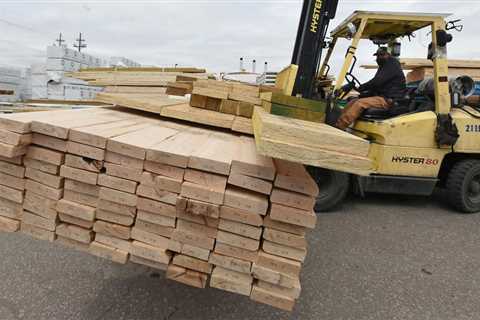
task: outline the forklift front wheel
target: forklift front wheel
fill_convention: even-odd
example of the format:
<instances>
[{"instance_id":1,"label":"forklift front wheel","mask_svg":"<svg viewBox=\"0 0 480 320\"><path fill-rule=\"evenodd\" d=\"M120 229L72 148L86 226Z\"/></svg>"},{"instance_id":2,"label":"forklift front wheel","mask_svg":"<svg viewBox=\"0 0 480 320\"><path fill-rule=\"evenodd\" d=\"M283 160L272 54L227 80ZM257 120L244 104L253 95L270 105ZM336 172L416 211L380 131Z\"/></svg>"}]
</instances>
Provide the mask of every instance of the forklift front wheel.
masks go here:
<instances>
[{"instance_id":1,"label":"forklift front wheel","mask_svg":"<svg viewBox=\"0 0 480 320\"><path fill-rule=\"evenodd\" d=\"M461 161L455 164L448 174L447 183L447 192L450 204L456 209L464 213L476 213L480 212L480 160L472 159Z\"/></svg>"},{"instance_id":2,"label":"forklift front wheel","mask_svg":"<svg viewBox=\"0 0 480 320\"><path fill-rule=\"evenodd\" d=\"M319 194L316 200L315 211L318 212L325 212L333 210L340 205L346 197L350 189L350 176L349 174L316 167L308 167L307 169L319 187Z\"/></svg>"}]
</instances>

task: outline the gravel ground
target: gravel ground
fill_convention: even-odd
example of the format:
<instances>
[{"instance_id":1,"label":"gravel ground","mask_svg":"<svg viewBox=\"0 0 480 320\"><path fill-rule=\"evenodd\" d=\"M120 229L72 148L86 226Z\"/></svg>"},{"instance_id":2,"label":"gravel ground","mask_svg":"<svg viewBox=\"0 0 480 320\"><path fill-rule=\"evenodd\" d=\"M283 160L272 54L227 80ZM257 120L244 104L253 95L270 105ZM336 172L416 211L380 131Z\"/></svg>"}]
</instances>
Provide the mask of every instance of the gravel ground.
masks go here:
<instances>
[{"instance_id":1,"label":"gravel ground","mask_svg":"<svg viewBox=\"0 0 480 320\"><path fill-rule=\"evenodd\" d=\"M317 229L309 234L309 254L302 274L303 292L294 312L290 314L257 304L246 298L214 289L199 290L170 281L146 268L131 264L123 266L49 243L33 240L21 234L0 234L0 275L0 319L49 319L113 319L265 319L356 319L427 319L444 320L480 319L480 215L460 215L453 212L441 202L441 195L432 198L383 196L377 195L363 199L352 198L340 209L333 213L321 214Z\"/></svg>"}]
</instances>

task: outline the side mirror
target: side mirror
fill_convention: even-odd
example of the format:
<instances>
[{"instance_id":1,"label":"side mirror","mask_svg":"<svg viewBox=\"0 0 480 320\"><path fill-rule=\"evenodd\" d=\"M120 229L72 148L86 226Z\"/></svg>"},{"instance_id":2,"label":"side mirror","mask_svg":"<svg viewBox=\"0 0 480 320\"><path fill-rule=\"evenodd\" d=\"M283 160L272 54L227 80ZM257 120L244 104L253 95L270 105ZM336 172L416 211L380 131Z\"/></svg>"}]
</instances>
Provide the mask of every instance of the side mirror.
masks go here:
<instances>
[{"instance_id":1,"label":"side mirror","mask_svg":"<svg viewBox=\"0 0 480 320\"><path fill-rule=\"evenodd\" d=\"M437 30L436 33L437 39L437 43L440 47L444 47L449 43L453 41L453 36L445 31L446 30Z\"/></svg>"}]
</instances>

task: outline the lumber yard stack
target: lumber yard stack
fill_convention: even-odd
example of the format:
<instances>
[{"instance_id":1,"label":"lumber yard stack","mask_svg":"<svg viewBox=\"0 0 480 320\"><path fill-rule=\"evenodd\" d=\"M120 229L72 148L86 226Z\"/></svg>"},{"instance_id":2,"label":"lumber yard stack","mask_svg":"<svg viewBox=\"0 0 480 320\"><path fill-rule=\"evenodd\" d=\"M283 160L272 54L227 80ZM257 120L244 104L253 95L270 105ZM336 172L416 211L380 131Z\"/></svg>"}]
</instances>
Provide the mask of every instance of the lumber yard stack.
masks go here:
<instances>
[{"instance_id":1,"label":"lumber yard stack","mask_svg":"<svg viewBox=\"0 0 480 320\"><path fill-rule=\"evenodd\" d=\"M315 227L316 219L313 208L318 188L302 165L259 155L252 137L214 131L161 120L116 108L97 108L85 110L51 111L0 116L0 146L3 156L0 160L0 230L8 232L20 231L39 239L58 243L123 264L131 262L166 271L166 278L199 288L212 287L250 297L252 300L286 310L292 310L301 290L300 273L307 254L306 231Z\"/></svg>"},{"instance_id":2,"label":"lumber yard stack","mask_svg":"<svg viewBox=\"0 0 480 320\"><path fill-rule=\"evenodd\" d=\"M260 87L238 83L217 81L213 80L199 80L194 83L190 103L191 107L195 107L248 118L251 118L253 114L254 105L261 105L262 102L260 98Z\"/></svg>"},{"instance_id":3,"label":"lumber yard stack","mask_svg":"<svg viewBox=\"0 0 480 320\"><path fill-rule=\"evenodd\" d=\"M91 85L104 86L107 93L138 94L146 95L153 94L157 95L161 94L178 95L182 96L191 92L192 83L198 79L208 79L209 77L205 69L193 68L173 68L140 67L136 68L95 68L85 69L69 74L69 76L86 81Z\"/></svg>"},{"instance_id":4,"label":"lumber yard stack","mask_svg":"<svg viewBox=\"0 0 480 320\"><path fill-rule=\"evenodd\" d=\"M423 80L426 78L430 78L434 76L433 62L427 59L409 58L401 58L400 62L404 70L408 70L407 77L407 82L415 82ZM476 81L480 81L480 61L476 60L466 60L448 59L448 74L452 77L468 75ZM366 69L376 69L379 67L375 65L363 65L362 67Z\"/></svg>"},{"instance_id":5,"label":"lumber yard stack","mask_svg":"<svg viewBox=\"0 0 480 320\"><path fill-rule=\"evenodd\" d=\"M289 96L284 94L277 89L270 87L248 85L240 83L230 82L224 82L212 80L198 80L193 84L193 88L190 103L192 107L200 108L220 112L226 114L230 114L249 119L252 117L255 106L261 107L269 113L288 117L292 118L317 122L324 122L326 109L326 106L324 102Z\"/></svg>"}]
</instances>

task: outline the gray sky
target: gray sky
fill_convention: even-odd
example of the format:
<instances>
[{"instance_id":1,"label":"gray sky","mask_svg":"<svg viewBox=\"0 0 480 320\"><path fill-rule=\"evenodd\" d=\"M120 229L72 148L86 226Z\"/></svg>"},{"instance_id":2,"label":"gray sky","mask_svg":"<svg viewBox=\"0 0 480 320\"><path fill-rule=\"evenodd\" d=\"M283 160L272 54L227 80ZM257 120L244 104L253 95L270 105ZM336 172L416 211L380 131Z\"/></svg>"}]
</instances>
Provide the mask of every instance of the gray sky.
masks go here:
<instances>
[{"instance_id":1,"label":"gray sky","mask_svg":"<svg viewBox=\"0 0 480 320\"><path fill-rule=\"evenodd\" d=\"M26 66L34 62L42 62L45 58L45 48L62 32L70 48L79 31L84 33L88 44L87 53L102 56L122 55L144 64L167 66L177 63L181 65L204 67L213 72L238 70L238 58L242 56L248 61L256 58L261 69L264 61L268 61L272 70L278 70L289 64L294 44L302 1L298 0L218 0L206 1L202 0L98 1L0 1L0 65ZM480 45L477 40L480 33L480 23L476 23L480 14L480 0L394 0L340 0L337 18L331 25L337 24L355 10L447 12L455 14L452 18L462 18L466 28L461 34L454 33L455 39L449 50L450 58L480 59ZM429 41L426 30L410 43L405 42L403 57L425 57ZM373 63L372 53L374 46L366 41L361 45L358 54L361 63ZM334 70L338 69L346 49L346 42L339 46L333 65ZM359 70L360 78L366 78L366 71Z\"/></svg>"}]
</instances>

